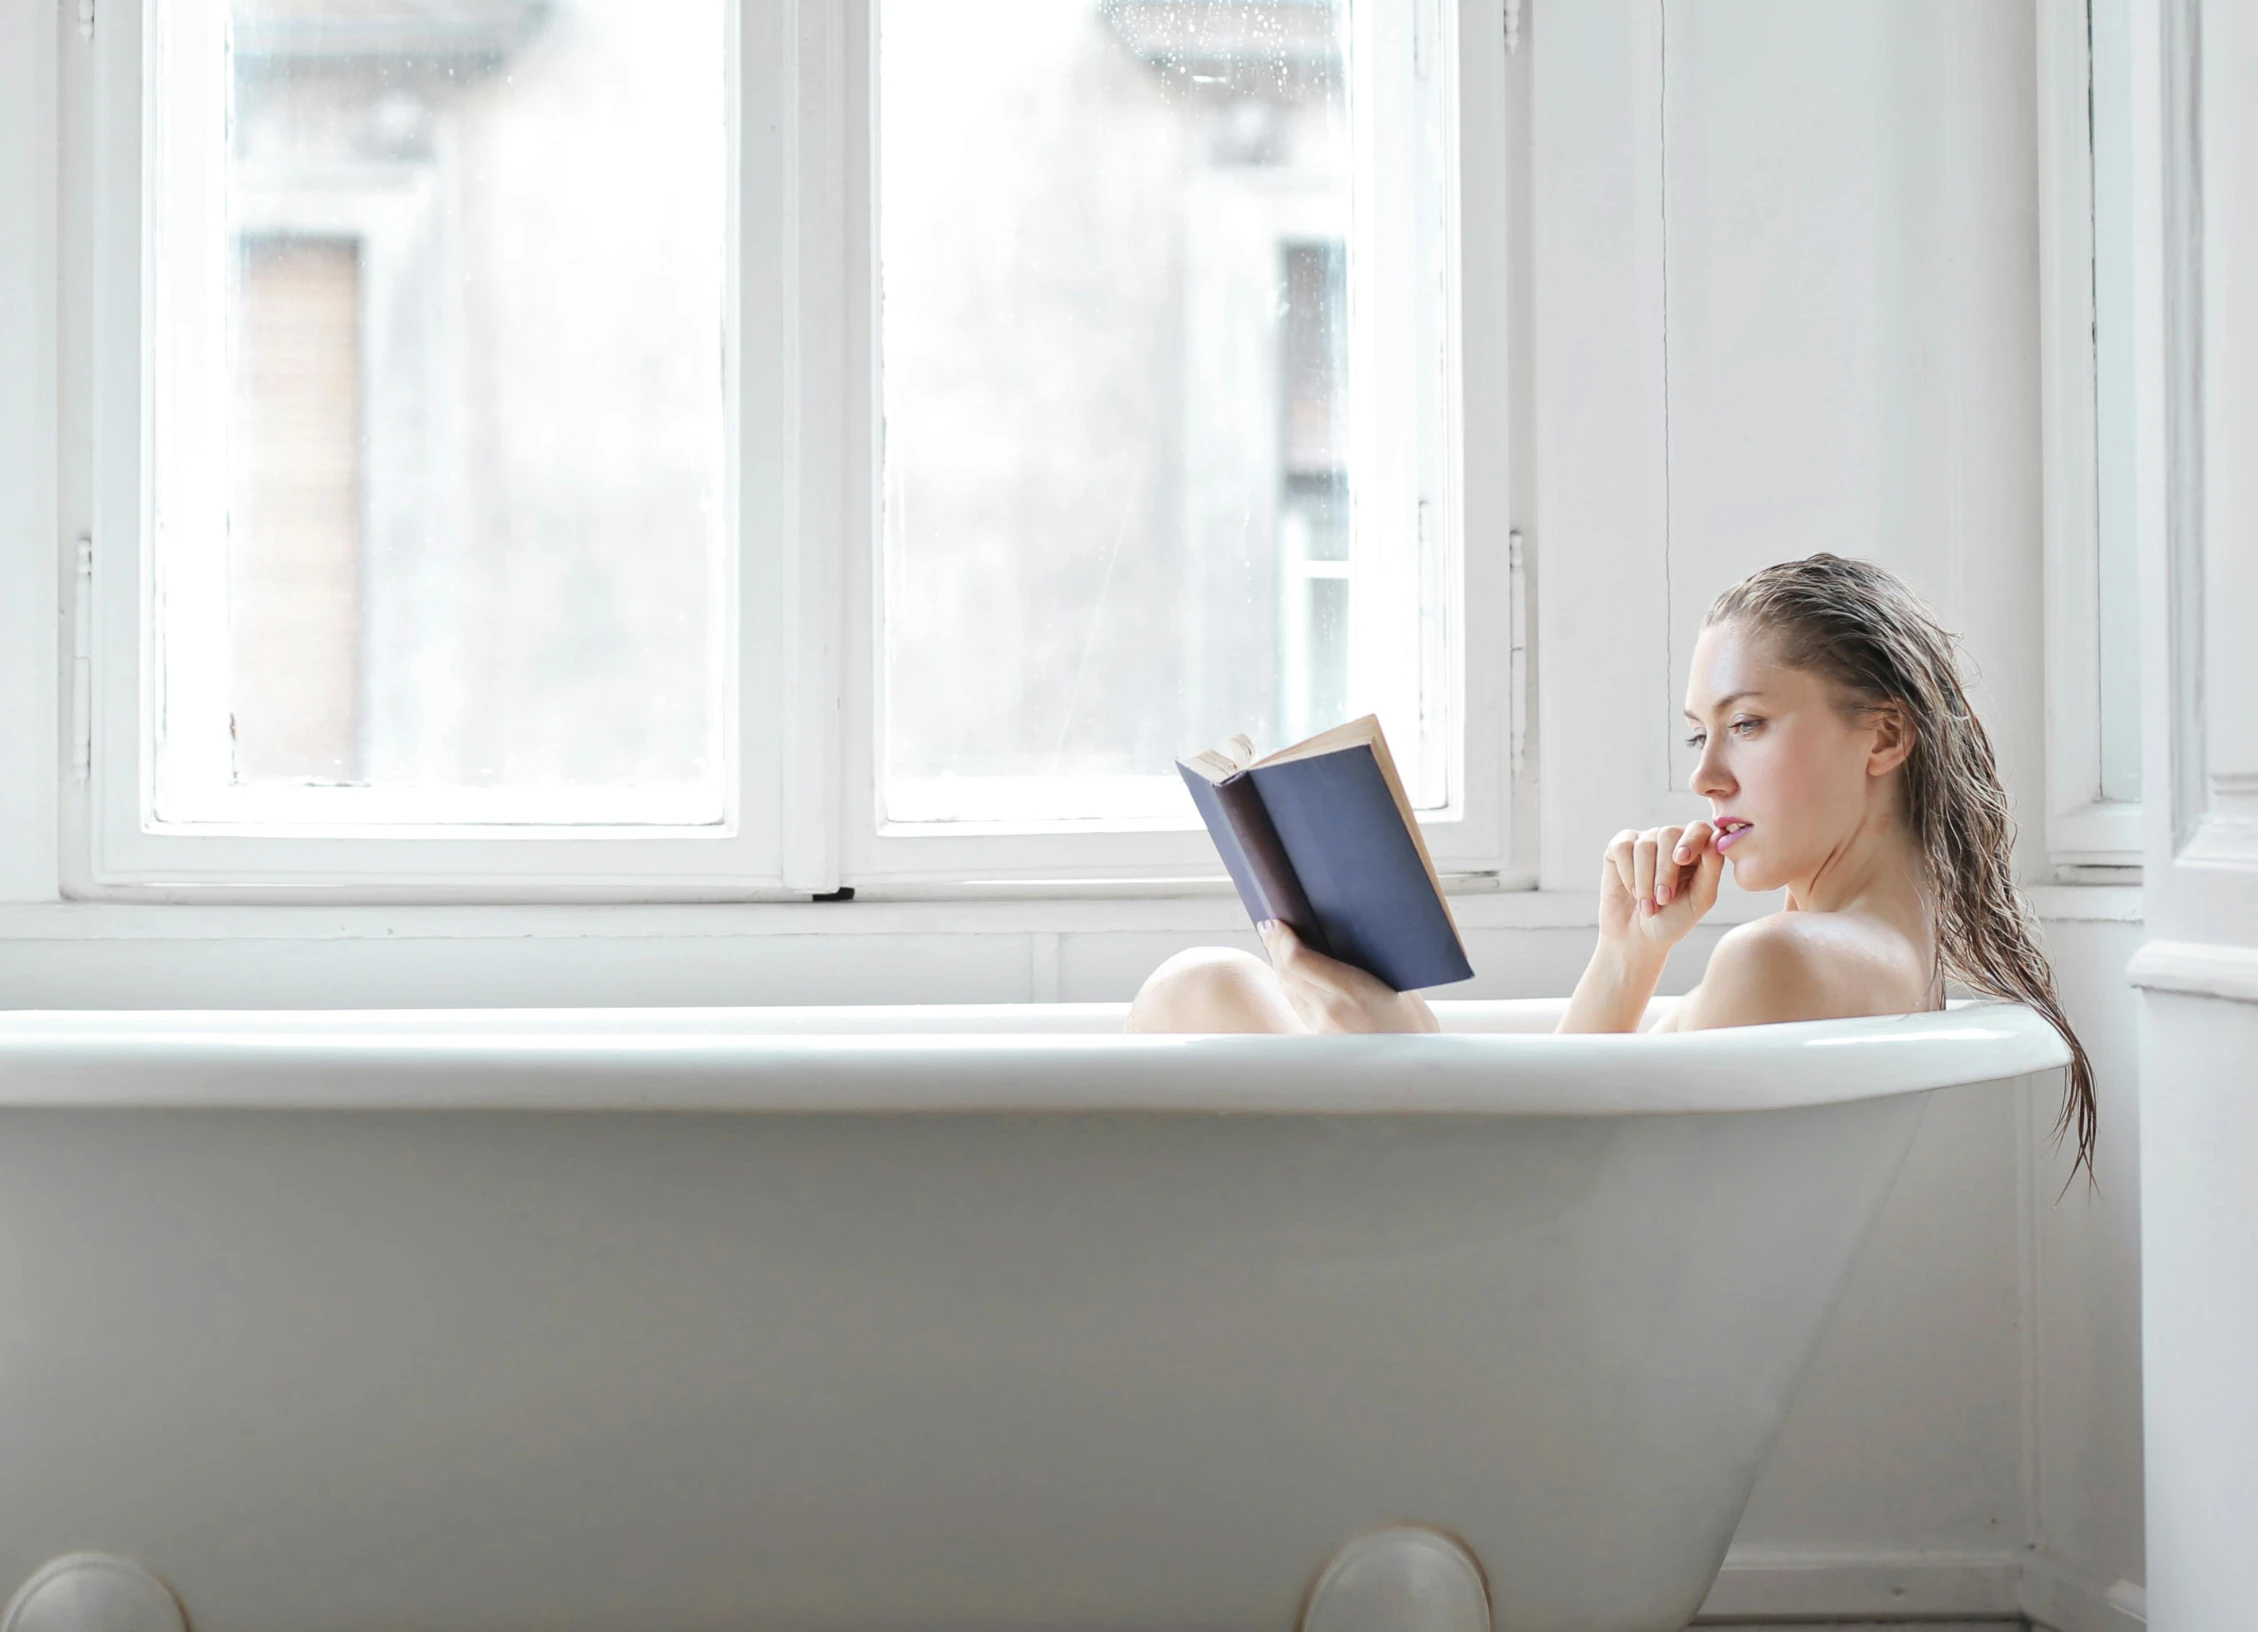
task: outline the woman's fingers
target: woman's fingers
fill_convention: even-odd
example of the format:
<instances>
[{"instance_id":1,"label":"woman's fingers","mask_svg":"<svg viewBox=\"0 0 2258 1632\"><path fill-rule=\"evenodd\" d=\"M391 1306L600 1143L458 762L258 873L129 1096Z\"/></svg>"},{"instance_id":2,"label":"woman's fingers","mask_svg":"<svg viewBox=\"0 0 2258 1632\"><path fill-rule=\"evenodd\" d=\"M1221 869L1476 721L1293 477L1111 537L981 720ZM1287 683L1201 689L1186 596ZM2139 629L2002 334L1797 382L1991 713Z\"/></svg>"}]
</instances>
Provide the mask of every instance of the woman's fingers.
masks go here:
<instances>
[{"instance_id":1,"label":"woman's fingers","mask_svg":"<svg viewBox=\"0 0 2258 1632\"><path fill-rule=\"evenodd\" d=\"M1298 981L1356 1002L1396 996L1393 990L1365 971L1310 949L1288 925L1274 920L1264 934L1265 946L1270 951L1273 967L1288 981Z\"/></svg>"},{"instance_id":2,"label":"woman's fingers","mask_svg":"<svg viewBox=\"0 0 2258 1632\"><path fill-rule=\"evenodd\" d=\"M1685 824L1619 832L1606 848L1602 869L1603 902L1619 902L1632 920L1651 919L1688 900L1694 920L1705 914L1713 903L1723 858L1717 853L1715 825L1704 819ZM1671 912L1671 924L1678 924L1678 914Z\"/></svg>"},{"instance_id":3,"label":"woman's fingers","mask_svg":"<svg viewBox=\"0 0 2258 1632\"><path fill-rule=\"evenodd\" d=\"M1667 826L1654 830L1657 852L1657 865L1652 906L1658 910L1665 906L1681 891L1680 827Z\"/></svg>"},{"instance_id":4,"label":"woman's fingers","mask_svg":"<svg viewBox=\"0 0 2258 1632\"><path fill-rule=\"evenodd\" d=\"M1633 881L1632 850L1639 836L1636 830L1627 829L1618 833L1609 844L1603 856L1602 877L1603 894L1610 883L1620 887L1627 897L1631 892Z\"/></svg>"},{"instance_id":5,"label":"woman's fingers","mask_svg":"<svg viewBox=\"0 0 2258 1632\"><path fill-rule=\"evenodd\" d=\"M1682 829L1668 828L1663 830L1663 842L1671 847L1671 864L1663 869L1664 877L1657 899L1658 907L1684 894L1692 886L1703 856L1709 852L1713 829L1707 821L1697 821Z\"/></svg>"},{"instance_id":6,"label":"woman's fingers","mask_svg":"<svg viewBox=\"0 0 2258 1632\"><path fill-rule=\"evenodd\" d=\"M1310 955L1291 928L1279 920L1266 920L1257 925L1267 958L1279 979L1288 1003L1306 1029L1320 1029L1321 1014L1313 1014L1308 982L1304 977L1303 966Z\"/></svg>"},{"instance_id":7,"label":"woman's fingers","mask_svg":"<svg viewBox=\"0 0 2258 1632\"><path fill-rule=\"evenodd\" d=\"M1675 941L1690 921L1702 917L1714 902L1722 860L1715 848L1716 831L1711 821L1698 820L1688 824L1618 832L1607 847L1602 864L1602 933L1620 935L1667 912L1668 923L1638 932L1642 938ZM1683 901L1692 909L1684 922L1674 908ZM1614 916L1627 913L1627 923Z\"/></svg>"},{"instance_id":8,"label":"woman's fingers","mask_svg":"<svg viewBox=\"0 0 2258 1632\"><path fill-rule=\"evenodd\" d=\"M1665 868L1669 898L1665 905L1679 903L1683 908L1683 920L1687 926L1705 916L1715 902L1724 861L1714 844L1714 829L1708 822L1697 822L1684 829L1672 851L1672 865Z\"/></svg>"},{"instance_id":9,"label":"woman's fingers","mask_svg":"<svg viewBox=\"0 0 2258 1632\"><path fill-rule=\"evenodd\" d=\"M1655 902L1658 844L1658 829L1639 834L1633 846L1633 865L1632 894L1643 912L1652 912Z\"/></svg>"},{"instance_id":10,"label":"woman's fingers","mask_svg":"<svg viewBox=\"0 0 2258 1632\"><path fill-rule=\"evenodd\" d=\"M1693 916L1699 920L1715 905L1725 860L1713 843L1707 843L1699 852L1686 888Z\"/></svg>"},{"instance_id":11,"label":"woman's fingers","mask_svg":"<svg viewBox=\"0 0 2258 1632\"><path fill-rule=\"evenodd\" d=\"M1431 1031L1439 1029L1430 1009L1416 993L1398 993L1364 970L1312 950L1284 923L1273 920L1258 926L1267 953L1292 1006L1312 1031L1366 1032L1373 1031Z\"/></svg>"},{"instance_id":12,"label":"woman's fingers","mask_svg":"<svg viewBox=\"0 0 2258 1632\"><path fill-rule=\"evenodd\" d=\"M1289 925L1279 920L1270 920L1258 927L1269 961L1292 997L1324 999L1345 985L1335 972L1346 968L1307 947Z\"/></svg>"}]
</instances>

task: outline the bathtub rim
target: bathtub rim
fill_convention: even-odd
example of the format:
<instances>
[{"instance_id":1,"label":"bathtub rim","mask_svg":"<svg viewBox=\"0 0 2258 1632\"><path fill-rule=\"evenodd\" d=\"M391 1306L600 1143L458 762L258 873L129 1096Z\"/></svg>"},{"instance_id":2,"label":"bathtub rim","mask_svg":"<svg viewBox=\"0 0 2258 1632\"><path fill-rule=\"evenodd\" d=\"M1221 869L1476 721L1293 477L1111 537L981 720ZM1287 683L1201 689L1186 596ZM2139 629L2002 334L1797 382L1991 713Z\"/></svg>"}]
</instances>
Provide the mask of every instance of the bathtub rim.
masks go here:
<instances>
[{"instance_id":1,"label":"bathtub rim","mask_svg":"<svg viewBox=\"0 0 2258 1632\"><path fill-rule=\"evenodd\" d=\"M1438 1003L1444 1035L1339 1037L1125 1036L1110 1030L1126 1005L979 1005L952 1009L739 1009L15 1011L0 1014L0 1108L262 1108L390 1110L673 1110L760 1113L1418 1115L1610 1116L1723 1113L1839 1103L2031 1075L2065 1065L2068 1049L2041 1016L2022 1006L1969 1002L1936 1012L1671 1034L1566 1035L1465 1025L1502 1019L1526 1026L1559 1012L1563 999ZM985 1029L1015 1019L1025 1030Z\"/></svg>"}]
</instances>

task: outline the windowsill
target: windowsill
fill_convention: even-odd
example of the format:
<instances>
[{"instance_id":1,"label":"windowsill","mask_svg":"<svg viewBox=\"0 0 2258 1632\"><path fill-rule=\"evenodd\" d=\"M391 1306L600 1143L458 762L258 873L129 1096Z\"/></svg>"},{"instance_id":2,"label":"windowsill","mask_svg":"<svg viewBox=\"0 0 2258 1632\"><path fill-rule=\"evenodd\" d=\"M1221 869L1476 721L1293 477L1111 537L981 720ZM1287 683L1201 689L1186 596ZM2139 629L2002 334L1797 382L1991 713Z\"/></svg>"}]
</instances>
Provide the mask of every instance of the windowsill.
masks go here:
<instances>
[{"instance_id":1,"label":"windowsill","mask_svg":"<svg viewBox=\"0 0 2258 1632\"><path fill-rule=\"evenodd\" d=\"M2140 884L2096 883L2058 883L2026 887L2026 894L2040 921L2063 922L2114 922L2141 923L2144 917L2143 894Z\"/></svg>"}]
</instances>

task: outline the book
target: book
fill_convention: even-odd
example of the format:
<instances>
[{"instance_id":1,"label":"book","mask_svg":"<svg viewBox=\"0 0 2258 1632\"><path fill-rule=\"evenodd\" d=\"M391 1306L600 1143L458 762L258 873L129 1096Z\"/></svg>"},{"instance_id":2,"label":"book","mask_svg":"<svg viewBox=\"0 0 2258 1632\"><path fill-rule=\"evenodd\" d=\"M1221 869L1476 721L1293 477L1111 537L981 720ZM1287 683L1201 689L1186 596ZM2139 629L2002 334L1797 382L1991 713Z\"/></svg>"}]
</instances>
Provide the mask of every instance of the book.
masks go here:
<instances>
[{"instance_id":1,"label":"book","mask_svg":"<svg viewBox=\"0 0 2258 1632\"><path fill-rule=\"evenodd\" d=\"M1249 914L1257 922L1280 919L1310 948L1365 970L1398 992L1464 981L1474 973L1376 717L1365 716L1258 759L1248 738L1175 762Z\"/></svg>"}]
</instances>

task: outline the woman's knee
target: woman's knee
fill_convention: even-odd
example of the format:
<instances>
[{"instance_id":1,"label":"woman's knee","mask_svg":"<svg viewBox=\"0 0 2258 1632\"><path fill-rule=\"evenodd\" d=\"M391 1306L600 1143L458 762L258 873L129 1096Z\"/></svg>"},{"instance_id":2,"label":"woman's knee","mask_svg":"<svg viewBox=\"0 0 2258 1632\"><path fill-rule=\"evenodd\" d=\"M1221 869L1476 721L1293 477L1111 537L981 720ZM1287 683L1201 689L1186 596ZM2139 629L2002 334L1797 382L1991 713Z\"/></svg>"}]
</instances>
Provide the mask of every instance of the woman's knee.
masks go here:
<instances>
[{"instance_id":1,"label":"woman's knee","mask_svg":"<svg viewBox=\"0 0 2258 1632\"><path fill-rule=\"evenodd\" d=\"M1205 947L1178 953L1161 964L1146 981L1131 1006L1126 1029L1133 1032L1188 1032L1211 1033L1288 1032L1300 1029L1275 975L1265 961L1236 949Z\"/></svg>"}]
</instances>

